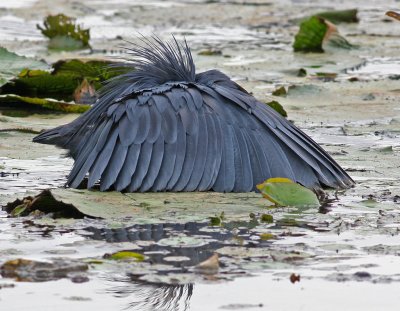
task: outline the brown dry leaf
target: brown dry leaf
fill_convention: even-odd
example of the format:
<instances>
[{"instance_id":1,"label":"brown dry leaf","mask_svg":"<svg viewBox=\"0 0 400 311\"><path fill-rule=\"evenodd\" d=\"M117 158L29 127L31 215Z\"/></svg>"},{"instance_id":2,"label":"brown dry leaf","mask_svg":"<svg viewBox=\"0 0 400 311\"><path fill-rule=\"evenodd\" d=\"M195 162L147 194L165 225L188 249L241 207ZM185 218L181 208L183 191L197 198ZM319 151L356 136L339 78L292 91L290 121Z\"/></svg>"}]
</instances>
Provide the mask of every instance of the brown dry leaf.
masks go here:
<instances>
[{"instance_id":1,"label":"brown dry leaf","mask_svg":"<svg viewBox=\"0 0 400 311\"><path fill-rule=\"evenodd\" d=\"M219 266L219 255L216 253L206 260L200 263L195 267L198 272L205 274L214 274L218 272Z\"/></svg>"},{"instance_id":2,"label":"brown dry leaf","mask_svg":"<svg viewBox=\"0 0 400 311\"><path fill-rule=\"evenodd\" d=\"M297 282L300 282L300 275L295 275L297 274L292 273L290 277L291 284L292 282L293 284Z\"/></svg>"},{"instance_id":3,"label":"brown dry leaf","mask_svg":"<svg viewBox=\"0 0 400 311\"><path fill-rule=\"evenodd\" d=\"M95 87L91 84L89 83L87 79L84 79L80 85L75 90L73 95L75 103L84 104L93 104L96 100L96 92Z\"/></svg>"},{"instance_id":4,"label":"brown dry leaf","mask_svg":"<svg viewBox=\"0 0 400 311\"><path fill-rule=\"evenodd\" d=\"M400 20L400 14L396 12L392 11L388 11L387 13L386 11L386 15L393 18L397 20Z\"/></svg>"}]
</instances>

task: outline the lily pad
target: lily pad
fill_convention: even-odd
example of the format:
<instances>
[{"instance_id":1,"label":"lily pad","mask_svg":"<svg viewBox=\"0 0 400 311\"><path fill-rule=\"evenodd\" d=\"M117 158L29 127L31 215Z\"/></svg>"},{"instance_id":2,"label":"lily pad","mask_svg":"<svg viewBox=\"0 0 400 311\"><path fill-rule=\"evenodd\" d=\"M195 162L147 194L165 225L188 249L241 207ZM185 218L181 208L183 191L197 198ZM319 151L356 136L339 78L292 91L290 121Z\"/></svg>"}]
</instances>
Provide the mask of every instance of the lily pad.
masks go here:
<instances>
[{"instance_id":1,"label":"lily pad","mask_svg":"<svg viewBox=\"0 0 400 311\"><path fill-rule=\"evenodd\" d=\"M19 108L26 106L31 108L33 107L41 109L51 110L70 113L82 113L88 110L92 106L86 105L76 104L72 102L68 103L69 102L60 101L52 99L41 98L31 97L26 97L13 94L9 94L5 95L0 95L0 106Z\"/></svg>"},{"instance_id":2,"label":"lily pad","mask_svg":"<svg viewBox=\"0 0 400 311\"><path fill-rule=\"evenodd\" d=\"M331 22L336 24L341 23L355 23L359 22L359 20L357 16L358 10L356 9L351 9L347 10L338 10L326 11L315 14L314 15L325 19L330 21Z\"/></svg>"},{"instance_id":3,"label":"lily pad","mask_svg":"<svg viewBox=\"0 0 400 311\"><path fill-rule=\"evenodd\" d=\"M127 251L122 251L111 254L107 254L103 257L106 259L121 260L139 261L143 261L145 258L145 256L141 254L135 252Z\"/></svg>"},{"instance_id":4,"label":"lily pad","mask_svg":"<svg viewBox=\"0 0 400 311\"><path fill-rule=\"evenodd\" d=\"M42 70L48 69L48 65L44 62L18 55L7 50L7 49L0 47L0 86L4 85L8 81L16 76L23 70L26 68L35 69L44 69Z\"/></svg>"},{"instance_id":5,"label":"lily pad","mask_svg":"<svg viewBox=\"0 0 400 311\"><path fill-rule=\"evenodd\" d=\"M315 193L311 191L311 190L300 185L287 178L270 178L261 184L257 185L257 187L265 198L276 204L278 206L303 207L319 207L320 203Z\"/></svg>"},{"instance_id":6,"label":"lily pad","mask_svg":"<svg viewBox=\"0 0 400 311\"><path fill-rule=\"evenodd\" d=\"M259 213L265 210L265 201L259 194L253 193L215 193L211 192L183 193L134 193L106 192L84 190L68 189L58 188L60 189L45 190L46 197L51 196L54 210L49 212L54 212L64 209L66 206L78 211L83 215L115 221L122 221L125 223L162 223L169 222L179 223L191 221L207 222L211 215L220 214L224 213L224 219L227 218L232 221L246 217L252 212ZM5 209L10 212L27 199L12 203L11 207ZM27 197L29 202L33 200L32 197ZM37 208L43 211L45 209ZM23 215L27 215L25 211Z\"/></svg>"}]
</instances>

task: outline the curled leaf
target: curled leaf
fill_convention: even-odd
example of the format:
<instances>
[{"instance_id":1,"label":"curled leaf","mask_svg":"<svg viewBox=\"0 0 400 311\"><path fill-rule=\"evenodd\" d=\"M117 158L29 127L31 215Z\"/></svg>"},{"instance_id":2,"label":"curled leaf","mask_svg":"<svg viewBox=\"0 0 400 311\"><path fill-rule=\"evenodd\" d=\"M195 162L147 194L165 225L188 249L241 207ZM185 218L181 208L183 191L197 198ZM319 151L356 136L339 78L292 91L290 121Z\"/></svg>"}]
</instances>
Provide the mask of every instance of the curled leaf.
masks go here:
<instances>
[{"instance_id":1,"label":"curled leaf","mask_svg":"<svg viewBox=\"0 0 400 311\"><path fill-rule=\"evenodd\" d=\"M78 86L74 92L74 99L75 103L91 105L92 103L93 105L97 98L96 94L96 91L93 85L86 80L88 79L84 79L81 84L81 85Z\"/></svg>"},{"instance_id":2,"label":"curled leaf","mask_svg":"<svg viewBox=\"0 0 400 311\"><path fill-rule=\"evenodd\" d=\"M327 20L318 16L314 16L309 19L301 23L299 31L295 37L295 41L293 47L295 52L315 52L320 53L324 52L323 45L327 44L338 48L349 49L353 46L343 37L339 33L336 26Z\"/></svg>"},{"instance_id":3,"label":"curled leaf","mask_svg":"<svg viewBox=\"0 0 400 311\"><path fill-rule=\"evenodd\" d=\"M392 11L388 11L387 13L386 11L386 15L393 18L397 20L400 20L400 14L396 12Z\"/></svg>"},{"instance_id":4,"label":"curled leaf","mask_svg":"<svg viewBox=\"0 0 400 311\"><path fill-rule=\"evenodd\" d=\"M202 262L198 264L195 268L198 272L205 274L214 274L218 272L219 266L219 256L216 252L214 255Z\"/></svg>"}]
</instances>

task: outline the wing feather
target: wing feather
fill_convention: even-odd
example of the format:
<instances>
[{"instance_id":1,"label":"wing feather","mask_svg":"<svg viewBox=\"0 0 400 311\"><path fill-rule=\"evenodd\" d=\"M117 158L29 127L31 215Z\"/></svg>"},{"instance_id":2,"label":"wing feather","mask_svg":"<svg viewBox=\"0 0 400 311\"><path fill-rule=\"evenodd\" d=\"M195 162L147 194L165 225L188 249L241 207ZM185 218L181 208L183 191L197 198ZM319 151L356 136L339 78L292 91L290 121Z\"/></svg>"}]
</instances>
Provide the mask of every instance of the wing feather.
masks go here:
<instances>
[{"instance_id":1,"label":"wing feather","mask_svg":"<svg viewBox=\"0 0 400 311\"><path fill-rule=\"evenodd\" d=\"M77 156L73 168L68 177L67 184L71 187L75 188L79 186L93 164L99 154L99 150L103 147L110 132L113 123L112 120L104 121L100 125L93 130L93 133L90 133L87 143Z\"/></svg>"},{"instance_id":2,"label":"wing feather","mask_svg":"<svg viewBox=\"0 0 400 311\"><path fill-rule=\"evenodd\" d=\"M199 140L198 130L195 130L196 133L191 135L184 133L186 136L186 149L184 155L184 160L182 170L179 177L177 183L173 187L173 191L182 191L186 187L193 172L196 156L198 151L197 146L198 148L198 138Z\"/></svg>"},{"instance_id":3,"label":"wing feather","mask_svg":"<svg viewBox=\"0 0 400 311\"><path fill-rule=\"evenodd\" d=\"M173 168L172 176L168 182L166 190L171 190L176 191L175 187L182 173L183 168L186 156L187 144L187 135L183 127L182 121L179 116L177 127L177 142L176 140L177 147L176 151L175 164Z\"/></svg>"},{"instance_id":4,"label":"wing feather","mask_svg":"<svg viewBox=\"0 0 400 311\"><path fill-rule=\"evenodd\" d=\"M189 87L187 90L190 95L192 98L194 104L197 109L199 109L202 107L203 103L203 98L201 94L197 89L193 87Z\"/></svg>"},{"instance_id":5,"label":"wing feather","mask_svg":"<svg viewBox=\"0 0 400 311\"><path fill-rule=\"evenodd\" d=\"M220 164L220 159L221 155L220 151L217 146L221 144L219 133L216 128L214 120L210 112L206 112L205 117L207 129L208 139L207 152L205 158L205 163L202 176L199 184L197 188L198 191L202 191L209 190L215 175L214 172L218 170L216 166L219 161Z\"/></svg>"},{"instance_id":6,"label":"wing feather","mask_svg":"<svg viewBox=\"0 0 400 311\"><path fill-rule=\"evenodd\" d=\"M126 115L124 116L123 116L118 124L119 137L122 145L129 147L134 141L136 137L138 132L139 126L138 118L136 118L137 119L133 121ZM140 112L138 112L136 117L138 117L139 113Z\"/></svg>"},{"instance_id":7,"label":"wing feather","mask_svg":"<svg viewBox=\"0 0 400 311\"><path fill-rule=\"evenodd\" d=\"M241 169L243 176L240 183L236 184L240 192L247 192L252 190L254 185L253 178L253 174L251 165L249 152L246 139L243 134L243 130L238 127L234 126L234 130L236 135L237 141L239 148L240 156L242 165Z\"/></svg>"},{"instance_id":8,"label":"wing feather","mask_svg":"<svg viewBox=\"0 0 400 311\"><path fill-rule=\"evenodd\" d=\"M121 142L117 140L114 150L106 168L104 172L101 177L100 190L103 191L109 189L115 182L121 170L126 159L127 151L128 151L128 147L121 144Z\"/></svg>"},{"instance_id":9,"label":"wing feather","mask_svg":"<svg viewBox=\"0 0 400 311\"><path fill-rule=\"evenodd\" d=\"M176 166L177 148L179 141L179 135L177 141L173 143L164 143L164 156L162 160L162 163L160 168L159 173L155 181L151 190L156 192L166 190L169 182L174 172Z\"/></svg>"},{"instance_id":10,"label":"wing feather","mask_svg":"<svg viewBox=\"0 0 400 311\"><path fill-rule=\"evenodd\" d=\"M125 189L125 188L129 186L132 180L132 177L137 167L138 160L140 155L141 145L139 144L133 144L131 145L130 145L127 153L125 161L120 171L120 173L114 186L117 191L121 191Z\"/></svg>"},{"instance_id":11,"label":"wing feather","mask_svg":"<svg viewBox=\"0 0 400 311\"><path fill-rule=\"evenodd\" d=\"M89 172L88 188L92 188L97 181L99 180L105 169L108 164L114 150L118 135L118 131L115 127L110 134L104 147L101 151L93 165L90 169Z\"/></svg>"},{"instance_id":12,"label":"wing feather","mask_svg":"<svg viewBox=\"0 0 400 311\"><path fill-rule=\"evenodd\" d=\"M161 115L154 104L153 103L149 106L150 116L150 130L147 139L150 143L154 143L159 137L161 132L162 116ZM152 102L154 102L153 99Z\"/></svg>"},{"instance_id":13,"label":"wing feather","mask_svg":"<svg viewBox=\"0 0 400 311\"><path fill-rule=\"evenodd\" d=\"M220 166L217 177L213 186L213 190L220 192L229 192L233 191L236 181L239 177L239 171L237 172L235 168L235 161L238 161L237 157L235 157L235 141L233 135L233 131L230 125L229 125L223 120L220 121L221 127L223 133L222 148L221 161Z\"/></svg>"},{"instance_id":14,"label":"wing feather","mask_svg":"<svg viewBox=\"0 0 400 311\"><path fill-rule=\"evenodd\" d=\"M139 189L140 192L145 192L147 191L153 186L156 179L159 174L164 154L164 138L162 134L161 134L153 145L153 148L150 162L148 171Z\"/></svg>"},{"instance_id":15,"label":"wing feather","mask_svg":"<svg viewBox=\"0 0 400 311\"><path fill-rule=\"evenodd\" d=\"M199 127L198 131L202 135L198 134L197 145L197 150L194 160L193 158L194 165L189 180L187 184L184 188L184 191L192 191L197 190L202 177L203 176L207 158L207 154L209 134L208 130L205 116L204 111L200 111L198 116L199 120Z\"/></svg>"},{"instance_id":16,"label":"wing feather","mask_svg":"<svg viewBox=\"0 0 400 311\"><path fill-rule=\"evenodd\" d=\"M144 142L141 147L140 153L136 169L132 177L131 183L128 187L128 192L133 192L137 191L140 187L149 169L149 166L153 150L153 144L148 142Z\"/></svg>"},{"instance_id":17,"label":"wing feather","mask_svg":"<svg viewBox=\"0 0 400 311\"><path fill-rule=\"evenodd\" d=\"M148 105L144 105L139 107L136 109L141 111L138 123L138 128L137 133L133 141L133 143L138 144L140 144L144 142L147 138L150 131L150 114L149 107Z\"/></svg>"},{"instance_id":18,"label":"wing feather","mask_svg":"<svg viewBox=\"0 0 400 311\"><path fill-rule=\"evenodd\" d=\"M177 118L176 112L174 110L170 101L166 103L168 105L161 114L162 116L162 122L161 126L165 141L165 142L170 143L174 143L176 140L178 135L178 131L177 124L178 123Z\"/></svg>"}]
</instances>

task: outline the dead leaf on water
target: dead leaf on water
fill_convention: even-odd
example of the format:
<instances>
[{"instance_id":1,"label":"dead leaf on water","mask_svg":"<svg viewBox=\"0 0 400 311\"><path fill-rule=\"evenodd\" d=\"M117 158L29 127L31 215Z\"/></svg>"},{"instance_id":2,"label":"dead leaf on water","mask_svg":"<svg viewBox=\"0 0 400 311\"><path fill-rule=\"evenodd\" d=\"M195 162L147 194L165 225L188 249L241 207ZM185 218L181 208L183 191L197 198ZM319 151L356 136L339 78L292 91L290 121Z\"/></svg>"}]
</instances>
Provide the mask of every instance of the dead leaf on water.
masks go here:
<instances>
[{"instance_id":1,"label":"dead leaf on water","mask_svg":"<svg viewBox=\"0 0 400 311\"><path fill-rule=\"evenodd\" d=\"M292 282L293 284L297 282L300 282L300 275L295 275L297 274L292 273L290 277L291 284Z\"/></svg>"},{"instance_id":2,"label":"dead leaf on water","mask_svg":"<svg viewBox=\"0 0 400 311\"><path fill-rule=\"evenodd\" d=\"M397 20L400 20L400 14L396 12L392 11L388 11L387 13L386 11L386 15L393 18Z\"/></svg>"},{"instance_id":3,"label":"dead leaf on water","mask_svg":"<svg viewBox=\"0 0 400 311\"><path fill-rule=\"evenodd\" d=\"M216 253L206 260L200 263L195 267L196 271L197 271L204 274L214 274L218 272L219 266L219 255Z\"/></svg>"}]
</instances>

